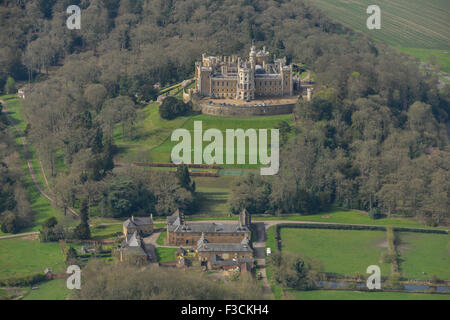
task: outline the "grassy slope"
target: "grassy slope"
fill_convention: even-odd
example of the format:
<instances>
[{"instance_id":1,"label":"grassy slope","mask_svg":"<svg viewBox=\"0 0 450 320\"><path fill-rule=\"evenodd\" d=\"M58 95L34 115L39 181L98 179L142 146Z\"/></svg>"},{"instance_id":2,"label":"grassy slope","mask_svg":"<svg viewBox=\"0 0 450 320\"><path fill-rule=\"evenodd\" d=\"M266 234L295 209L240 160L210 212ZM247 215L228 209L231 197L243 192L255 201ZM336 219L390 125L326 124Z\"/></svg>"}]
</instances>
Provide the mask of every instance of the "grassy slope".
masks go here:
<instances>
[{"instance_id":1,"label":"grassy slope","mask_svg":"<svg viewBox=\"0 0 450 320\"><path fill-rule=\"evenodd\" d=\"M316 6L323 9L328 15L343 24L355 30L361 31L371 36L376 40L381 41L393 46L416 48L441 49L450 49L450 26L448 18L448 13L450 9L450 3L446 0L397 0L393 1L387 0L315 0L310 2ZM369 5L378 5L381 10L381 30L368 30L366 26L366 21L369 16L366 11Z\"/></svg>"},{"instance_id":2,"label":"grassy slope","mask_svg":"<svg viewBox=\"0 0 450 320\"><path fill-rule=\"evenodd\" d=\"M400 270L407 278L420 279L422 278L429 279L432 273L441 279L450 280L450 239L448 235L425 234L409 233L398 233L400 240L399 248L400 250ZM421 273L425 271L425 275Z\"/></svg>"},{"instance_id":3,"label":"grassy slope","mask_svg":"<svg viewBox=\"0 0 450 320\"><path fill-rule=\"evenodd\" d=\"M35 290L30 290L28 294L24 298L24 300L64 300L72 293L71 290L67 289L66 283L66 279L58 279L38 284L39 289Z\"/></svg>"},{"instance_id":4,"label":"grassy slope","mask_svg":"<svg viewBox=\"0 0 450 320\"><path fill-rule=\"evenodd\" d=\"M446 0L397 0L393 1L385 0L309 0L312 4L324 10L328 15L349 28L366 33L374 39L388 44L395 47L399 50L413 56L423 62L428 62L429 55L434 55L438 60L442 71L450 74L450 55L442 52L450 50L450 24L448 18L448 13L450 9L450 3ZM381 10L381 30L367 30L366 21L369 16L365 11L369 5L378 5Z\"/></svg>"},{"instance_id":5,"label":"grassy slope","mask_svg":"<svg viewBox=\"0 0 450 320\"><path fill-rule=\"evenodd\" d=\"M269 129L273 128L282 120L291 121L291 115L272 116L248 118L236 118L218 117L206 115L196 115L188 120L182 127L188 130L191 134L191 138L193 141L194 133L194 121L202 121L203 134L208 129L213 128L221 130L223 135L224 147L225 149L225 129L241 129L246 130L251 128L256 129ZM154 161L169 162L172 149L178 142L174 142L170 141L170 134L169 138L161 145L156 148L152 151L152 158ZM256 167L253 165L236 165L231 165L232 167L247 168ZM203 143L203 148L210 143L208 142ZM226 150L223 154L225 159ZM248 158L248 147L246 153Z\"/></svg>"},{"instance_id":6,"label":"grassy slope","mask_svg":"<svg viewBox=\"0 0 450 320\"><path fill-rule=\"evenodd\" d=\"M1 277L20 276L28 275L32 273L43 272L45 268L49 267L55 272L62 272L64 269L64 262L59 243L42 243L38 240L34 240L21 238L17 239L10 239L0 240L0 263Z\"/></svg>"},{"instance_id":7,"label":"grassy slope","mask_svg":"<svg viewBox=\"0 0 450 320\"><path fill-rule=\"evenodd\" d=\"M323 263L324 271L346 275L353 275L356 273L365 274L368 266L373 265L379 265L383 276L389 275L391 269L389 265L380 263L381 253L385 250L379 245L386 240L386 233L379 231L360 231L313 229L305 229L281 228L282 250L288 252L295 252L304 254L305 256L317 258Z\"/></svg>"},{"instance_id":8,"label":"grassy slope","mask_svg":"<svg viewBox=\"0 0 450 320\"><path fill-rule=\"evenodd\" d=\"M138 120L135 138L133 140L125 139L122 135L120 127L116 127L114 140L119 148L120 153L117 158L118 161L141 162L148 162L150 154L150 150L158 146L171 136L173 130L182 127L183 123L190 117L188 116L180 117L173 120L163 120L159 115L159 103L152 103L138 111ZM154 161L158 161L157 159L153 159Z\"/></svg>"}]
</instances>

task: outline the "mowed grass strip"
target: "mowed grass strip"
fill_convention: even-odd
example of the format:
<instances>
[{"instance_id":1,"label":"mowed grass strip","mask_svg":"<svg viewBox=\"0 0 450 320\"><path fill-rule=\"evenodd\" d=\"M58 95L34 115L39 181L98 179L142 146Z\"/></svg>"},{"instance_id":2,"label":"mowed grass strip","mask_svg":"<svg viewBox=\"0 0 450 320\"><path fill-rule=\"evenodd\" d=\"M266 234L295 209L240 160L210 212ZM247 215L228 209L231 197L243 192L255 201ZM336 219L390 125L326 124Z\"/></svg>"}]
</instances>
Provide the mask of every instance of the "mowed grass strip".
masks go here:
<instances>
[{"instance_id":1,"label":"mowed grass strip","mask_svg":"<svg viewBox=\"0 0 450 320\"><path fill-rule=\"evenodd\" d=\"M307 229L281 228L281 235L282 251L287 252L300 253L306 256L319 259L323 263L324 272L333 273L350 276L357 273L366 274L367 267L371 265L376 265L380 266L382 276L389 276L391 268L388 264L381 263L381 253L386 250L383 247L386 241L386 233L382 231L330 230L326 229Z\"/></svg>"},{"instance_id":2,"label":"mowed grass strip","mask_svg":"<svg viewBox=\"0 0 450 320\"><path fill-rule=\"evenodd\" d=\"M62 272L65 266L62 253L60 248L59 243L41 243L38 239L34 240L27 238L15 238L13 239L6 239L0 240L0 278L4 279L9 277L24 276L34 273L44 272L45 268L50 268L55 272Z\"/></svg>"},{"instance_id":3,"label":"mowed grass strip","mask_svg":"<svg viewBox=\"0 0 450 320\"><path fill-rule=\"evenodd\" d=\"M248 118L226 117L218 117L201 114L194 116L184 123L182 127L190 132L191 138L191 147L192 151L191 158L193 162L194 144L194 121L201 121L203 134L209 129L217 129L222 132L223 140L223 162L226 162L226 157L227 153L233 150L226 150L226 129L241 129L245 131L249 129L253 129L257 130L257 137L259 141L258 129L272 129L276 127L280 121L292 122L292 115L263 116ZM180 142L170 140L171 132L167 140L159 146L152 150L151 156L154 162L171 162L171 154L173 147ZM245 164L237 164L237 142L234 143L234 153L235 159L234 164L224 164L223 167L249 168L253 168L259 165L249 165L249 139L246 137ZM202 151L203 149L212 142L202 142ZM268 150L270 150L270 132L267 133L268 139Z\"/></svg>"},{"instance_id":4,"label":"mowed grass strip","mask_svg":"<svg viewBox=\"0 0 450 320\"><path fill-rule=\"evenodd\" d=\"M400 242L398 246L400 254L400 271L407 279L429 279L432 274L443 280L450 280L450 239L449 235L433 234L426 234L406 232L397 232Z\"/></svg>"}]
</instances>

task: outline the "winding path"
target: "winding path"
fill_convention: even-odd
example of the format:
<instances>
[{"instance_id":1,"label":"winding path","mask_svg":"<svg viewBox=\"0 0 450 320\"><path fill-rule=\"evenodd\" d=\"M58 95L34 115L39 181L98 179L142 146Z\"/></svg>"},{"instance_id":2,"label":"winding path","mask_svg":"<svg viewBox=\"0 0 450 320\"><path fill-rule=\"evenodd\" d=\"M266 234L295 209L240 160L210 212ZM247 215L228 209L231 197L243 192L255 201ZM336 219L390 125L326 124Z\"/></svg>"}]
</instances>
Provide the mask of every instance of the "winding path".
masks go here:
<instances>
[{"instance_id":1,"label":"winding path","mask_svg":"<svg viewBox=\"0 0 450 320\"><path fill-rule=\"evenodd\" d=\"M43 190L38 181L31 161L30 151L29 150L27 141L25 136L22 130L18 126L13 119L9 114L7 103L3 100L0 100L0 103L4 106L2 111L5 115L7 119L17 132L22 143L24 150L24 155L27 163L28 169L34 185L41 195L50 201L50 202L55 203L55 200L48 194ZM68 208L68 211L75 217L80 217L72 208ZM26 236L34 233L23 233L19 234L12 235L15 237L22 236ZM4 237L0 237L0 239L7 237L12 237L10 236L6 236Z\"/></svg>"}]
</instances>

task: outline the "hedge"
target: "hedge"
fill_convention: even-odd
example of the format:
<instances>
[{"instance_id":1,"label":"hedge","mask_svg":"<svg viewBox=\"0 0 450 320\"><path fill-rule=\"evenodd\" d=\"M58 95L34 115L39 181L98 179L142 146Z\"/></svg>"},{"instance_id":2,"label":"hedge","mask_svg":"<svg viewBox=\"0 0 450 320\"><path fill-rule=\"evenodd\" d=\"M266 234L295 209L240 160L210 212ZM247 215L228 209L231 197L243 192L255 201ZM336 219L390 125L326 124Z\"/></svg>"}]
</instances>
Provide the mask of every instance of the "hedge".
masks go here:
<instances>
[{"instance_id":1,"label":"hedge","mask_svg":"<svg viewBox=\"0 0 450 320\"><path fill-rule=\"evenodd\" d=\"M0 286L12 287L13 286L29 286L37 283L42 282L47 280L46 275L43 273L36 273L38 274L27 275L29 276L17 277L13 277L5 279L0 279Z\"/></svg>"}]
</instances>

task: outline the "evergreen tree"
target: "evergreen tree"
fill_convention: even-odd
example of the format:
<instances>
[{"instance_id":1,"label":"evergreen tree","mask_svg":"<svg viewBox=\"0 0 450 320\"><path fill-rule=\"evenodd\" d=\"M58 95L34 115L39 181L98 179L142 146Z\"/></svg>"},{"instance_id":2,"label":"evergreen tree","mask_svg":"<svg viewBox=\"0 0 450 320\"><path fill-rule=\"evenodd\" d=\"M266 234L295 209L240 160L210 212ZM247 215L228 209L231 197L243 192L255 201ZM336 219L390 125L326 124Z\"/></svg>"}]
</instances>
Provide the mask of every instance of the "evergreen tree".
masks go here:
<instances>
[{"instance_id":1,"label":"evergreen tree","mask_svg":"<svg viewBox=\"0 0 450 320\"><path fill-rule=\"evenodd\" d=\"M75 237L78 239L83 239L81 240L89 239L91 236L88 219L89 221L88 212L88 207L87 200L83 200L80 210L80 217L81 221L79 225L75 228L74 233Z\"/></svg>"},{"instance_id":2,"label":"evergreen tree","mask_svg":"<svg viewBox=\"0 0 450 320\"><path fill-rule=\"evenodd\" d=\"M179 185L189 191L194 192L195 190L195 182L194 182L190 179L188 167L186 164L183 164L179 166L178 165L176 175L178 179Z\"/></svg>"}]
</instances>

